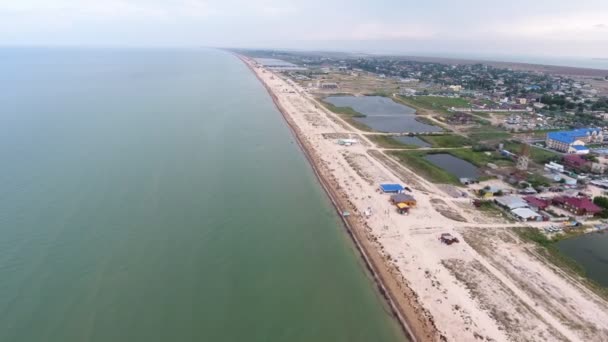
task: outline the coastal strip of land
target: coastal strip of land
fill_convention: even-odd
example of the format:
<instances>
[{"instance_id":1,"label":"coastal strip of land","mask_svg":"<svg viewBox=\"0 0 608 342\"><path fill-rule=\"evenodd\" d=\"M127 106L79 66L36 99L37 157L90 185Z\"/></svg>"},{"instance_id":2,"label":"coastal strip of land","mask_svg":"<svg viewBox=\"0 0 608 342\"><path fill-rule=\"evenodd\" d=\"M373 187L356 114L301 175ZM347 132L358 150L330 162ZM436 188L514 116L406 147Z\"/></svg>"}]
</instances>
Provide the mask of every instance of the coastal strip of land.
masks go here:
<instances>
[{"instance_id":1,"label":"coastal strip of land","mask_svg":"<svg viewBox=\"0 0 608 342\"><path fill-rule=\"evenodd\" d=\"M389 306L411 341L604 341L608 333L608 303L588 290L575 278L564 275L535 252L535 246L519 238L512 228L525 225L485 214L474 207L470 199L462 196L459 188L436 183L422 177L397 155L378 147L363 131L327 109L317 100L285 75L266 68L246 57L239 56L265 86L288 124L321 183L334 204L355 244ZM378 190L379 183L399 183L408 185L417 202L408 215L400 215L389 202L389 196ZM460 243L448 247L437 240L444 233L459 238ZM353 145L337 144L339 139L351 139L358 142Z\"/></svg>"},{"instance_id":2,"label":"coastal strip of land","mask_svg":"<svg viewBox=\"0 0 608 342\"><path fill-rule=\"evenodd\" d=\"M343 215L350 210L357 211L348 201L346 195L340 191L340 187L316 156L314 148L303 139L299 128L282 105L274 91L260 76L250 60L243 56L237 55L250 69L267 90L277 108L295 137L297 143L307 159L319 182L330 199L363 261L367 269L371 275L380 293L387 303L393 315L398 322L408 340L413 342L422 341L437 340L438 332L431 317L425 312L417 301L415 293L405 284L400 282L395 278L394 271L386 265L382 257L363 235L365 230L365 224L354 216L347 216Z\"/></svg>"}]
</instances>

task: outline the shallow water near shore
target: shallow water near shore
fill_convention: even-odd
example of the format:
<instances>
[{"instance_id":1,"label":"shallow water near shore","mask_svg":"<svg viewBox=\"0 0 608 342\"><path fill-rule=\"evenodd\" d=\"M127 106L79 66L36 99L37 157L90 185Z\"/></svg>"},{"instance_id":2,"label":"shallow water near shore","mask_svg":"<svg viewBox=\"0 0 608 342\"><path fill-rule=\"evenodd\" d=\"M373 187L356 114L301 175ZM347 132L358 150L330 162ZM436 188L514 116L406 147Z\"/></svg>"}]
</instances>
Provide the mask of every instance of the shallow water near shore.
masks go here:
<instances>
[{"instance_id":1,"label":"shallow water near shore","mask_svg":"<svg viewBox=\"0 0 608 342\"><path fill-rule=\"evenodd\" d=\"M336 214L265 89L243 63L230 54L213 50L134 50L0 49L0 76L3 86L0 96L4 109L0 115L0 243L0 341L402 341L402 333L367 275Z\"/></svg>"}]
</instances>

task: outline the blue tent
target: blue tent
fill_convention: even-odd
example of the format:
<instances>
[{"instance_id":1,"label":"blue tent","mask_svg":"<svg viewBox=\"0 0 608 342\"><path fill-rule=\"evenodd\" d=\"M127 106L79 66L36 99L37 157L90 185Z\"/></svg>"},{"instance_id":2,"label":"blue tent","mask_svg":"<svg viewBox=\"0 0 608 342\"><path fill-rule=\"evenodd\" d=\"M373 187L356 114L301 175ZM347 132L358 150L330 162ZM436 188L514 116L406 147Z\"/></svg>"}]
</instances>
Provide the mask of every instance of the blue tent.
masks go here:
<instances>
[{"instance_id":1,"label":"blue tent","mask_svg":"<svg viewBox=\"0 0 608 342\"><path fill-rule=\"evenodd\" d=\"M399 193L403 191L404 189L404 187L402 185L398 184L380 184L380 186L381 190L385 193Z\"/></svg>"}]
</instances>

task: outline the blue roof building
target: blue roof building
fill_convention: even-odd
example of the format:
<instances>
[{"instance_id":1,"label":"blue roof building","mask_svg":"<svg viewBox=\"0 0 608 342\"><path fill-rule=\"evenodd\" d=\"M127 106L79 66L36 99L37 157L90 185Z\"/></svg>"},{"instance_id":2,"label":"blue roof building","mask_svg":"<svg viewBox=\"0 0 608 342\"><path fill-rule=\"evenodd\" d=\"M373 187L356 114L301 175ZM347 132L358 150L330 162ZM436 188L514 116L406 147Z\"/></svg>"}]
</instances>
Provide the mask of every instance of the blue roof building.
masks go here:
<instances>
[{"instance_id":1,"label":"blue roof building","mask_svg":"<svg viewBox=\"0 0 608 342\"><path fill-rule=\"evenodd\" d=\"M381 190L385 193L401 193L404 189L404 187L402 185L398 184L380 184L380 186Z\"/></svg>"},{"instance_id":2,"label":"blue roof building","mask_svg":"<svg viewBox=\"0 0 608 342\"><path fill-rule=\"evenodd\" d=\"M589 149L583 146L587 143L598 142L603 142L603 133L601 129L597 128L584 128L568 131L547 132L546 143L547 147L561 152L572 153L588 153Z\"/></svg>"}]
</instances>

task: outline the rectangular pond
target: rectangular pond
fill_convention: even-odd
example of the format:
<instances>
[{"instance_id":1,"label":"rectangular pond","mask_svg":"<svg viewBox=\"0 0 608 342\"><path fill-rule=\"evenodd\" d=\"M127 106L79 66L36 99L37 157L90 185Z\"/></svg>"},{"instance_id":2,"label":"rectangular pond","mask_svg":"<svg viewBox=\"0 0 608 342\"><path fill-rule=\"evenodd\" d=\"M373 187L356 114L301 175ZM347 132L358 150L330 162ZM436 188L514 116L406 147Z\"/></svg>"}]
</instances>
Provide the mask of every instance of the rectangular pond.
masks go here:
<instances>
[{"instance_id":1,"label":"rectangular pond","mask_svg":"<svg viewBox=\"0 0 608 342\"><path fill-rule=\"evenodd\" d=\"M480 174L479 169L474 165L466 161L456 157L450 154L444 153L438 154L431 154L426 156L425 159L429 161L438 167L443 169L459 178L478 178Z\"/></svg>"},{"instance_id":2,"label":"rectangular pond","mask_svg":"<svg viewBox=\"0 0 608 342\"><path fill-rule=\"evenodd\" d=\"M604 232L598 232L580 236L575 238L563 240L557 243L558 250L575 261L584 269L588 277L605 287L608 287L608 233Z\"/></svg>"},{"instance_id":3,"label":"rectangular pond","mask_svg":"<svg viewBox=\"0 0 608 342\"><path fill-rule=\"evenodd\" d=\"M391 133L414 132L442 132L440 127L420 122L416 120L416 113L415 109L393 101L389 98L378 96L329 96L323 100L337 107L349 107L366 116L354 119L377 131Z\"/></svg>"}]
</instances>

